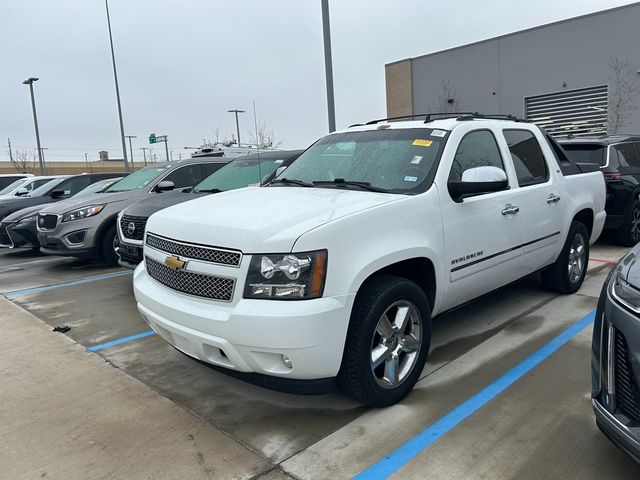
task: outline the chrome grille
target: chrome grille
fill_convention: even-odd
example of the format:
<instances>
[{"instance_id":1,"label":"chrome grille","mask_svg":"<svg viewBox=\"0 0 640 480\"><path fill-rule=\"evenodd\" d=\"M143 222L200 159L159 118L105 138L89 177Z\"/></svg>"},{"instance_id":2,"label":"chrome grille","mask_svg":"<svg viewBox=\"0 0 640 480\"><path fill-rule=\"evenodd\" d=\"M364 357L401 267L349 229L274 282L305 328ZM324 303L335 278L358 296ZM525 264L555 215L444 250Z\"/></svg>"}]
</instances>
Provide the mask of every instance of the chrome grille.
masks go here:
<instances>
[{"instance_id":1,"label":"chrome grille","mask_svg":"<svg viewBox=\"0 0 640 480\"><path fill-rule=\"evenodd\" d=\"M58 215L44 214L38 214L38 227L42 229L51 230L55 229L57 225L58 219Z\"/></svg>"},{"instance_id":2,"label":"chrome grille","mask_svg":"<svg viewBox=\"0 0 640 480\"><path fill-rule=\"evenodd\" d=\"M620 332L616 330L615 339L615 381L616 403L618 409L635 422L640 422L640 394L634 373L629 359L627 343L625 338Z\"/></svg>"},{"instance_id":3,"label":"chrome grille","mask_svg":"<svg viewBox=\"0 0 640 480\"><path fill-rule=\"evenodd\" d=\"M144 233L148 217L142 217L126 215L122 215L120 222L121 232L124 237L129 239L138 240L142 241L144 237ZM129 227L133 224L133 229L131 232Z\"/></svg>"},{"instance_id":4,"label":"chrome grille","mask_svg":"<svg viewBox=\"0 0 640 480\"><path fill-rule=\"evenodd\" d=\"M191 295L228 302L232 301L235 283L235 279L207 275L181 270L173 270L161 263L146 256L145 259L147 271L151 277L160 283L174 290Z\"/></svg>"},{"instance_id":5,"label":"chrome grille","mask_svg":"<svg viewBox=\"0 0 640 480\"><path fill-rule=\"evenodd\" d=\"M211 247L207 247L179 242L160 237L149 233L146 239L147 245L161 251L200 261L236 267L240 265L242 254L236 251L223 250Z\"/></svg>"}]
</instances>

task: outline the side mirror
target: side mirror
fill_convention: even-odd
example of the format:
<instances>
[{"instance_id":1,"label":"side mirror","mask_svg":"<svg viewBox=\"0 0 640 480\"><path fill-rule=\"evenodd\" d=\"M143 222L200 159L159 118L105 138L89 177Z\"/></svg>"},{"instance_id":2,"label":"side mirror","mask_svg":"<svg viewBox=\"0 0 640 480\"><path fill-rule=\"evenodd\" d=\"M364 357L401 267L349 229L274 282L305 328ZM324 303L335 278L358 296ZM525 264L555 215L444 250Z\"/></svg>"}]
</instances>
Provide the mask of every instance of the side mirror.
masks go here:
<instances>
[{"instance_id":1,"label":"side mirror","mask_svg":"<svg viewBox=\"0 0 640 480\"><path fill-rule=\"evenodd\" d=\"M65 195L65 191L63 190L54 190L50 192L49 196L52 198L57 198L61 197Z\"/></svg>"},{"instance_id":2,"label":"side mirror","mask_svg":"<svg viewBox=\"0 0 640 480\"><path fill-rule=\"evenodd\" d=\"M459 203L466 197L479 194L500 191L508 188L508 180L506 174L502 169L491 166L482 166L469 169L463 172L461 181L448 181L448 190L453 200Z\"/></svg>"},{"instance_id":3,"label":"side mirror","mask_svg":"<svg viewBox=\"0 0 640 480\"><path fill-rule=\"evenodd\" d=\"M28 194L29 192L29 190L28 189L24 187L19 187L15 194L17 196L23 196Z\"/></svg>"},{"instance_id":4,"label":"side mirror","mask_svg":"<svg viewBox=\"0 0 640 480\"><path fill-rule=\"evenodd\" d=\"M155 192L160 193L173 190L175 186L174 182L166 180L158 183L154 189Z\"/></svg>"}]
</instances>

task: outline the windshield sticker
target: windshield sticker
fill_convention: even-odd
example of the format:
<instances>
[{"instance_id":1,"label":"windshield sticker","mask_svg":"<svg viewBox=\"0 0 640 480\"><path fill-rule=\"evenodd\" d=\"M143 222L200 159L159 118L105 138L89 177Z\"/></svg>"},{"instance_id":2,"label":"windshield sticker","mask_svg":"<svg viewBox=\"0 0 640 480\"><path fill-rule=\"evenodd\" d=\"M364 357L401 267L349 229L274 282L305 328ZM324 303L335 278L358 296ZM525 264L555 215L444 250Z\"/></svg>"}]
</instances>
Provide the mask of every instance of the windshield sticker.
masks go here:
<instances>
[{"instance_id":1,"label":"windshield sticker","mask_svg":"<svg viewBox=\"0 0 640 480\"><path fill-rule=\"evenodd\" d=\"M412 145L419 146L427 147L431 146L433 142L431 140L421 139L417 139L413 141Z\"/></svg>"},{"instance_id":2,"label":"windshield sticker","mask_svg":"<svg viewBox=\"0 0 640 480\"><path fill-rule=\"evenodd\" d=\"M414 176L405 176L404 179L405 182L416 182L418 179L418 177Z\"/></svg>"},{"instance_id":3,"label":"windshield sticker","mask_svg":"<svg viewBox=\"0 0 640 480\"><path fill-rule=\"evenodd\" d=\"M282 159L278 159L273 163L278 164L284 163L283 162L284 160Z\"/></svg>"},{"instance_id":4,"label":"windshield sticker","mask_svg":"<svg viewBox=\"0 0 640 480\"><path fill-rule=\"evenodd\" d=\"M431 132L431 136L436 137L443 137L445 136L447 132L443 130L434 130Z\"/></svg>"},{"instance_id":5,"label":"windshield sticker","mask_svg":"<svg viewBox=\"0 0 640 480\"><path fill-rule=\"evenodd\" d=\"M415 155L417 156L413 156L412 160L409 162L412 164L420 164L420 163L423 158L423 156L419 156Z\"/></svg>"}]
</instances>

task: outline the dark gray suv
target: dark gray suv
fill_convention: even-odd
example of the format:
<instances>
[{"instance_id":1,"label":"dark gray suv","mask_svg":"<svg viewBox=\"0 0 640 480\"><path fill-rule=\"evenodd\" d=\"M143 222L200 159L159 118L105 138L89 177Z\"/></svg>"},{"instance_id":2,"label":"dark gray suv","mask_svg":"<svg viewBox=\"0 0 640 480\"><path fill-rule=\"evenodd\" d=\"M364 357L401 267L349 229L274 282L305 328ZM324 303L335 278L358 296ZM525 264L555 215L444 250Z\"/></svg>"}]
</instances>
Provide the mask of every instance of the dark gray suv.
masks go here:
<instances>
[{"instance_id":1,"label":"dark gray suv","mask_svg":"<svg viewBox=\"0 0 640 480\"><path fill-rule=\"evenodd\" d=\"M607 279L601 293L596 312L592 348L592 403L598 427L613 442L640 464L640 267L640 245L638 245L617 263Z\"/></svg>"}]
</instances>

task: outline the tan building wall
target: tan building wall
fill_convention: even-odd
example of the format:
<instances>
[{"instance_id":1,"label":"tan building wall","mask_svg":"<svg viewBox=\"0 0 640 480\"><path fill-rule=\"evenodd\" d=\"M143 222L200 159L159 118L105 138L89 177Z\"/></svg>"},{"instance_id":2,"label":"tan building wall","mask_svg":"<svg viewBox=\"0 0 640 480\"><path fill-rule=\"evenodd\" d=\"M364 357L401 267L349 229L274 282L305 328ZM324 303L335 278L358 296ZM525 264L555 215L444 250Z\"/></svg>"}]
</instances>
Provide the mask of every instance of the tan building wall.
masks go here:
<instances>
[{"instance_id":1,"label":"tan building wall","mask_svg":"<svg viewBox=\"0 0 640 480\"><path fill-rule=\"evenodd\" d=\"M67 175L83 173L122 172L125 172L123 162L109 161L108 162L98 161L88 162L88 168L84 162L46 162L46 170L48 175ZM8 161L0 162L0 174L17 173L18 169ZM37 163L33 166L29 166L23 173L28 173L39 174L39 168ZM134 162L134 171L145 166L143 162Z\"/></svg>"},{"instance_id":2,"label":"tan building wall","mask_svg":"<svg viewBox=\"0 0 640 480\"><path fill-rule=\"evenodd\" d=\"M405 116L413 114L412 81L412 59L408 59L386 65L385 69L386 95L387 113L387 117L396 117Z\"/></svg>"}]
</instances>

